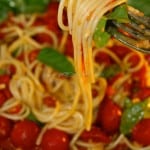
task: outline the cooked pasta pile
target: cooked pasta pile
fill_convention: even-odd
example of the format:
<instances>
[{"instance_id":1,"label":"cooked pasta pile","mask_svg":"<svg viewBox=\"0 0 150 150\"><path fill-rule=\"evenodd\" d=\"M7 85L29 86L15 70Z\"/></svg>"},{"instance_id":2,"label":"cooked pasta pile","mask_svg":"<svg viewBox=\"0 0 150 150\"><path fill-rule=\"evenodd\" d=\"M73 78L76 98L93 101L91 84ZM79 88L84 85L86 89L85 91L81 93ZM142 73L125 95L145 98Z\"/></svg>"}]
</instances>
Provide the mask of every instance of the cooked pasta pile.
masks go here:
<instances>
[{"instance_id":1,"label":"cooked pasta pile","mask_svg":"<svg viewBox=\"0 0 150 150\"><path fill-rule=\"evenodd\" d=\"M0 37L0 116L13 121L13 124L26 120L30 120L34 122L40 127L40 131L36 139L35 149L48 150L41 144L46 132L51 129L56 129L62 131L69 136L69 141L68 148L61 150L114 150L120 146L128 148L132 150L150 150L149 144L144 144L135 139L131 139L119 130L121 117L125 108L124 102L127 97L134 103L144 100L150 96L149 88L150 84L149 77L149 55L145 55L131 50L123 46L113 39L110 40L107 47L103 48L96 48L92 39L94 30L99 19L108 11L125 2L125 0L112 1L108 0L104 1L88 0L83 1L77 0L76 1L70 0L61 0L58 12L58 20L59 24L65 31L61 30L57 25L57 14L58 2L52 2L49 6L47 11L43 14L26 15L22 14L17 16L11 14L5 22L1 24ZM49 66L38 60L39 53L46 47L51 47L66 57L71 64L75 67L75 73L70 76L56 70L53 66ZM63 10L67 10L68 26L64 25L62 20L67 21L63 14ZM22 148L19 144L19 146L13 141L13 149ZM72 48L71 36L68 34L72 34L73 44ZM0 141L0 149L2 145Z\"/></svg>"}]
</instances>

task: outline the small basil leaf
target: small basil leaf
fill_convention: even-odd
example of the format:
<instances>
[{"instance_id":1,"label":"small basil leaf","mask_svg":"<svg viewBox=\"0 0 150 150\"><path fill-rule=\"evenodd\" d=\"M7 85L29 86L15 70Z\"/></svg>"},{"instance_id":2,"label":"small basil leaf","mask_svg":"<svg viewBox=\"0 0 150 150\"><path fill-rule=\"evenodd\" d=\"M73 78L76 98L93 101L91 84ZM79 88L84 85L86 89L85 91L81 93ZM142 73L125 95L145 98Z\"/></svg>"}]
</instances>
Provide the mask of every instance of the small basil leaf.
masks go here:
<instances>
[{"instance_id":1,"label":"small basil leaf","mask_svg":"<svg viewBox=\"0 0 150 150\"><path fill-rule=\"evenodd\" d=\"M132 129L135 125L137 123L144 117L144 110L146 106L146 103L144 102L140 102L133 104L126 108L123 113L122 115L120 129L121 133L125 134L126 135L130 133Z\"/></svg>"},{"instance_id":2,"label":"small basil leaf","mask_svg":"<svg viewBox=\"0 0 150 150\"><path fill-rule=\"evenodd\" d=\"M49 2L50 4L50 0L20 0L22 1L18 0L14 0L16 4L16 10L18 10L18 13L28 13L41 12L45 10L48 4Z\"/></svg>"},{"instance_id":3,"label":"small basil leaf","mask_svg":"<svg viewBox=\"0 0 150 150\"><path fill-rule=\"evenodd\" d=\"M128 13L127 9L127 5L124 4L124 5L119 6L114 9L113 12L112 12L108 15L108 19L112 20L116 20L118 22L124 23L129 22Z\"/></svg>"},{"instance_id":4,"label":"small basil leaf","mask_svg":"<svg viewBox=\"0 0 150 150\"><path fill-rule=\"evenodd\" d=\"M139 1L135 0L129 0L127 1L128 5L129 5L139 10L145 14L146 16L150 16L150 0L137 0Z\"/></svg>"},{"instance_id":5,"label":"small basil leaf","mask_svg":"<svg viewBox=\"0 0 150 150\"><path fill-rule=\"evenodd\" d=\"M112 65L105 68L104 69L101 74L100 76L107 78L110 78L114 76L121 71L121 69L119 65L115 64Z\"/></svg>"},{"instance_id":6,"label":"small basil leaf","mask_svg":"<svg viewBox=\"0 0 150 150\"><path fill-rule=\"evenodd\" d=\"M30 113L27 117L27 119L32 121L36 123L40 126L44 126L43 125L40 121L39 122L33 113Z\"/></svg>"},{"instance_id":7,"label":"small basil leaf","mask_svg":"<svg viewBox=\"0 0 150 150\"><path fill-rule=\"evenodd\" d=\"M105 33L105 28L107 20L106 16L105 18L104 16L98 23L93 36L94 41L97 47L104 47L108 42L110 38L110 36L106 31Z\"/></svg>"},{"instance_id":8,"label":"small basil leaf","mask_svg":"<svg viewBox=\"0 0 150 150\"><path fill-rule=\"evenodd\" d=\"M6 74L6 70L2 69L0 69L0 75Z\"/></svg>"},{"instance_id":9,"label":"small basil leaf","mask_svg":"<svg viewBox=\"0 0 150 150\"><path fill-rule=\"evenodd\" d=\"M49 4L51 0L0 0L0 23L6 19L8 17L8 13L11 12L15 13L16 14L24 13L28 13L43 12L46 8L48 4Z\"/></svg>"},{"instance_id":10,"label":"small basil leaf","mask_svg":"<svg viewBox=\"0 0 150 150\"><path fill-rule=\"evenodd\" d=\"M74 67L73 66L69 60L68 60L66 56L57 51L56 49L52 48L43 48L40 52L37 58L38 60L47 65L62 73L66 75L71 75L75 73Z\"/></svg>"},{"instance_id":11,"label":"small basil leaf","mask_svg":"<svg viewBox=\"0 0 150 150\"><path fill-rule=\"evenodd\" d=\"M0 0L0 23L4 21L8 16L8 14L12 9L11 5L10 4L11 0Z\"/></svg>"}]
</instances>

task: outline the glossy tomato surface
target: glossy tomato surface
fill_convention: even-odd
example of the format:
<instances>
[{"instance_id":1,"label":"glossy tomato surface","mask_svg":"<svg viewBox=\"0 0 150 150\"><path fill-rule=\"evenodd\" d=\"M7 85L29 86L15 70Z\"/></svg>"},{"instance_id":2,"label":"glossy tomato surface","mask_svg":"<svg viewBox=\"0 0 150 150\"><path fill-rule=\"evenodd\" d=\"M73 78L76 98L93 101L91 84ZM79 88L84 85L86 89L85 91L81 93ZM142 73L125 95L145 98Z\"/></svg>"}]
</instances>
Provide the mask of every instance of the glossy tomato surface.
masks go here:
<instances>
[{"instance_id":1,"label":"glossy tomato surface","mask_svg":"<svg viewBox=\"0 0 150 150\"><path fill-rule=\"evenodd\" d=\"M22 120L24 121L20 121L15 124L12 130L11 135L11 140L15 147L19 147L24 149L28 149L34 147L35 145L36 140L38 136L40 129L37 125L37 124L31 121L27 120Z\"/></svg>"},{"instance_id":2,"label":"glossy tomato surface","mask_svg":"<svg viewBox=\"0 0 150 150\"><path fill-rule=\"evenodd\" d=\"M69 138L68 134L63 131L56 129L50 129L48 130L44 133L43 138L41 144L41 146L42 150L69 150Z\"/></svg>"}]
</instances>

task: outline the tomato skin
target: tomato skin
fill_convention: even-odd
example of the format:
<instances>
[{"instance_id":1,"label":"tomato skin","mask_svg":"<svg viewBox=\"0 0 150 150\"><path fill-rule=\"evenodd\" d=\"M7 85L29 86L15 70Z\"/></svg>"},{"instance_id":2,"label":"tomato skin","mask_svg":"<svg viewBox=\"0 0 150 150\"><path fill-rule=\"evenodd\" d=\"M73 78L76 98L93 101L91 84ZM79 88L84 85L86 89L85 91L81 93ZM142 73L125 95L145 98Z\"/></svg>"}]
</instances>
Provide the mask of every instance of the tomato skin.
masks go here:
<instances>
[{"instance_id":1,"label":"tomato skin","mask_svg":"<svg viewBox=\"0 0 150 150\"><path fill-rule=\"evenodd\" d=\"M12 94L8 87L2 90L2 91L6 97L6 99L8 99L12 97Z\"/></svg>"},{"instance_id":2,"label":"tomato skin","mask_svg":"<svg viewBox=\"0 0 150 150\"><path fill-rule=\"evenodd\" d=\"M97 116L97 122L102 128L105 132L109 134L113 134L117 132L118 132L120 124L121 116L122 111L119 105L118 105L111 100L110 99L106 99L100 104Z\"/></svg>"},{"instance_id":3,"label":"tomato skin","mask_svg":"<svg viewBox=\"0 0 150 150\"><path fill-rule=\"evenodd\" d=\"M64 51L65 55L69 56L73 58L74 54L73 47L72 39L71 35L68 35L67 41L65 47L65 53Z\"/></svg>"},{"instance_id":4,"label":"tomato skin","mask_svg":"<svg viewBox=\"0 0 150 150\"><path fill-rule=\"evenodd\" d=\"M4 84L8 85L10 80L10 76L6 74L2 75L0 75L0 84Z\"/></svg>"},{"instance_id":5,"label":"tomato skin","mask_svg":"<svg viewBox=\"0 0 150 150\"><path fill-rule=\"evenodd\" d=\"M56 99L55 98L50 96L47 96L43 98L43 101L46 106L51 107L55 107L56 105Z\"/></svg>"},{"instance_id":6,"label":"tomato skin","mask_svg":"<svg viewBox=\"0 0 150 150\"><path fill-rule=\"evenodd\" d=\"M5 94L1 91L0 92L0 106L2 106L5 102L7 98L6 98Z\"/></svg>"},{"instance_id":7,"label":"tomato skin","mask_svg":"<svg viewBox=\"0 0 150 150\"><path fill-rule=\"evenodd\" d=\"M69 150L69 138L68 134L63 131L56 129L52 128L54 129L49 129L44 133L43 138L41 144L41 146L42 150Z\"/></svg>"},{"instance_id":8,"label":"tomato skin","mask_svg":"<svg viewBox=\"0 0 150 150\"><path fill-rule=\"evenodd\" d=\"M115 45L110 48L120 59L123 59L125 56L126 55L130 52L132 51L128 48L124 46L119 45Z\"/></svg>"},{"instance_id":9,"label":"tomato skin","mask_svg":"<svg viewBox=\"0 0 150 150\"><path fill-rule=\"evenodd\" d=\"M114 76L108 79L108 81L109 85L113 85L116 81L124 76L125 75L121 72L118 73Z\"/></svg>"},{"instance_id":10,"label":"tomato skin","mask_svg":"<svg viewBox=\"0 0 150 150\"><path fill-rule=\"evenodd\" d=\"M130 65L130 67L134 67L139 63L140 59L139 54L138 56L135 52L129 59L128 61L130 62L128 62Z\"/></svg>"},{"instance_id":11,"label":"tomato skin","mask_svg":"<svg viewBox=\"0 0 150 150\"><path fill-rule=\"evenodd\" d=\"M132 97L135 98L139 98L140 100L144 100L144 99L149 97L150 95L150 88L149 87L145 87L138 90L138 91L132 94Z\"/></svg>"},{"instance_id":12,"label":"tomato skin","mask_svg":"<svg viewBox=\"0 0 150 150\"><path fill-rule=\"evenodd\" d=\"M103 52L99 52L95 57L95 61L100 64L103 63L107 66L111 65L112 63L112 61L110 57L107 53Z\"/></svg>"},{"instance_id":13,"label":"tomato skin","mask_svg":"<svg viewBox=\"0 0 150 150\"><path fill-rule=\"evenodd\" d=\"M146 77L147 69L145 65L143 65L139 70L133 73L132 74L132 79L136 80L138 83L140 88L141 86L141 88L147 86L147 81Z\"/></svg>"},{"instance_id":14,"label":"tomato skin","mask_svg":"<svg viewBox=\"0 0 150 150\"><path fill-rule=\"evenodd\" d=\"M16 72L16 67L13 65L9 65L8 67L8 71L10 76L14 75Z\"/></svg>"},{"instance_id":15,"label":"tomato skin","mask_svg":"<svg viewBox=\"0 0 150 150\"><path fill-rule=\"evenodd\" d=\"M150 119L144 119L142 120L138 123L137 123L133 129L132 134L132 139L140 144L144 146L150 145Z\"/></svg>"},{"instance_id":16,"label":"tomato skin","mask_svg":"<svg viewBox=\"0 0 150 150\"><path fill-rule=\"evenodd\" d=\"M51 44L53 43L52 38L50 37L51 36L45 33L38 33L38 35L37 33L35 37L34 37L36 41L42 44L46 43Z\"/></svg>"},{"instance_id":17,"label":"tomato skin","mask_svg":"<svg viewBox=\"0 0 150 150\"><path fill-rule=\"evenodd\" d=\"M120 144L116 146L113 150L129 150L129 149L126 144Z\"/></svg>"},{"instance_id":18,"label":"tomato skin","mask_svg":"<svg viewBox=\"0 0 150 150\"><path fill-rule=\"evenodd\" d=\"M3 140L0 140L0 150L16 150L16 149L12 143L9 138L7 138Z\"/></svg>"},{"instance_id":19,"label":"tomato skin","mask_svg":"<svg viewBox=\"0 0 150 150\"><path fill-rule=\"evenodd\" d=\"M38 135L40 130L38 126L32 121L26 120L22 120L24 121L17 122L14 126L11 133L11 140L14 145L14 146L19 147L23 149L27 149L31 148L35 146L36 139Z\"/></svg>"},{"instance_id":20,"label":"tomato skin","mask_svg":"<svg viewBox=\"0 0 150 150\"><path fill-rule=\"evenodd\" d=\"M36 60L37 57L40 51L38 50L34 50L30 52L28 58L29 56L29 61L32 62L35 60Z\"/></svg>"},{"instance_id":21,"label":"tomato skin","mask_svg":"<svg viewBox=\"0 0 150 150\"><path fill-rule=\"evenodd\" d=\"M81 137L80 135L81 140L88 142L90 140L92 140L94 142L98 142L109 143L110 142L110 138L99 128L95 126L91 126L93 127L88 131L84 130L81 135Z\"/></svg>"},{"instance_id":22,"label":"tomato skin","mask_svg":"<svg viewBox=\"0 0 150 150\"><path fill-rule=\"evenodd\" d=\"M8 137L10 133L12 126L12 122L8 119L1 116L0 117L0 139L4 139Z\"/></svg>"}]
</instances>

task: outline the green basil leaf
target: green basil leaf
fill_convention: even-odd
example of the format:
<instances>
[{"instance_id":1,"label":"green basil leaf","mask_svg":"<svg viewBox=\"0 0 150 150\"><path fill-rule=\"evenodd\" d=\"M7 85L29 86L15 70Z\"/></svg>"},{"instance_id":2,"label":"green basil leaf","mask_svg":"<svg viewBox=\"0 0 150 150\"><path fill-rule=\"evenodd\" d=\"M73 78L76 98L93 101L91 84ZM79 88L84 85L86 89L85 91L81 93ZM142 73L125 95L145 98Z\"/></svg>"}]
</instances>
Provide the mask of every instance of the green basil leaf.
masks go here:
<instances>
[{"instance_id":1,"label":"green basil leaf","mask_svg":"<svg viewBox=\"0 0 150 150\"><path fill-rule=\"evenodd\" d=\"M38 120L33 113L30 113L27 117L27 119L32 121L36 123L40 126L42 127L44 125L39 121Z\"/></svg>"},{"instance_id":2,"label":"green basil leaf","mask_svg":"<svg viewBox=\"0 0 150 150\"><path fill-rule=\"evenodd\" d=\"M8 17L8 13L11 12L16 13L14 14L27 13L31 14L29 13L41 12L45 10L47 6L50 2L52 0L0 0L0 23L6 19Z\"/></svg>"},{"instance_id":3,"label":"green basil leaf","mask_svg":"<svg viewBox=\"0 0 150 150\"><path fill-rule=\"evenodd\" d=\"M108 19L113 20L115 20L119 22L124 23L129 22L128 13L127 9L127 5L124 4L124 5L119 6L114 9L113 12L112 12L108 15Z\"/></svg>"},{"instance_id":4,"label":"green basil leaf","mask_svg":"<svg viewBox=\"0 0 150 150\"><path fill-rule=\"evenodd\" d=\"M41 12L45 10L47 6L50 2L50 0L14 0L16 5L16 9L18 12L19 13L28 13Z\"/></svg>"},{"instance_id":5,"label":"green basil leaf","mask_svg":"<svg viewBox=\"0 0 150 150\"><path fill-rule=\"evenodd\" d=\"M75 73L74 67L73 66L69 60L68 60L66 56L57 51L56 49L52 48L43 48L40 52L37 58L38 60L47 65L62 73L66 75L71 75Z\"/></svg>"},{"instance_id":6,"label":"green basil leaf","mask_svg":"<svg viewBox=\"0 0 150 150\"><path fill-rule=\"evenodd\" d=\"M100 76L107 78L110 78L114 76L121 71L121 69L119 65L115 64L112 65L105 68L104 69L101 74Z\"/></svg>"},{"instance_id":7,"label":"green basil leaf","mask_svg":"<svg viewBox=\"0 0 150 150\"><path fill-rule=\"evenodd\" d=\"M6 70L4 69L0 69L0 75L6 74Z\"/></svg>"},{"instance_id":8,"label":"green basil leaf","mask_svg":"<svg viewBox=\"0 0 150 150\"><path fill-rule=\"evenodd\" d=\"M131 102L129 106L128 104L129 107L125 108L125 109L122 115L120 129L121 133L125 134L126 135L130 133L132 129L135 125L137 123L144 117L144 110L146 106L146 105L145 101L141 101L143 102L133 103L131 106Z\"/></svg>"},{"instance_id":9,"label":"green basil leaf","mask_svg":"<svg viewBox=\"0 0 150 150\"><path fill-rule=\"evenodd\" d=\"M150 0L129 0L127 1L128 5L129 5L139 10L145 14L146 16L150 16Z\"/></svg>"},{"instance_id":10,"label":"green basil leaf","mask_svg":"<svg viewBox=\"0 0 150 150\"><path fill-rule=\"evenodd\" d=\"M110 38L110 36L106 31L105 33L105 28L107 20L106 16L105 18L104 16L98 23L93 36L94 41L97 47L104 47L108 42Z\"/></svg>"},{"instance_id":11,"label":"green basil leaf","mask_svg":"<svg viewBox=\"0 0 150 150\"><path fill-rule=\"evenodd\" d=\"M0 23L4 21L8 16L8 12L12 11L12 6L13 8L12 4L13 6L13 1L11 4L11 0L0 0Z\"/></svg>"}]
</instances>

